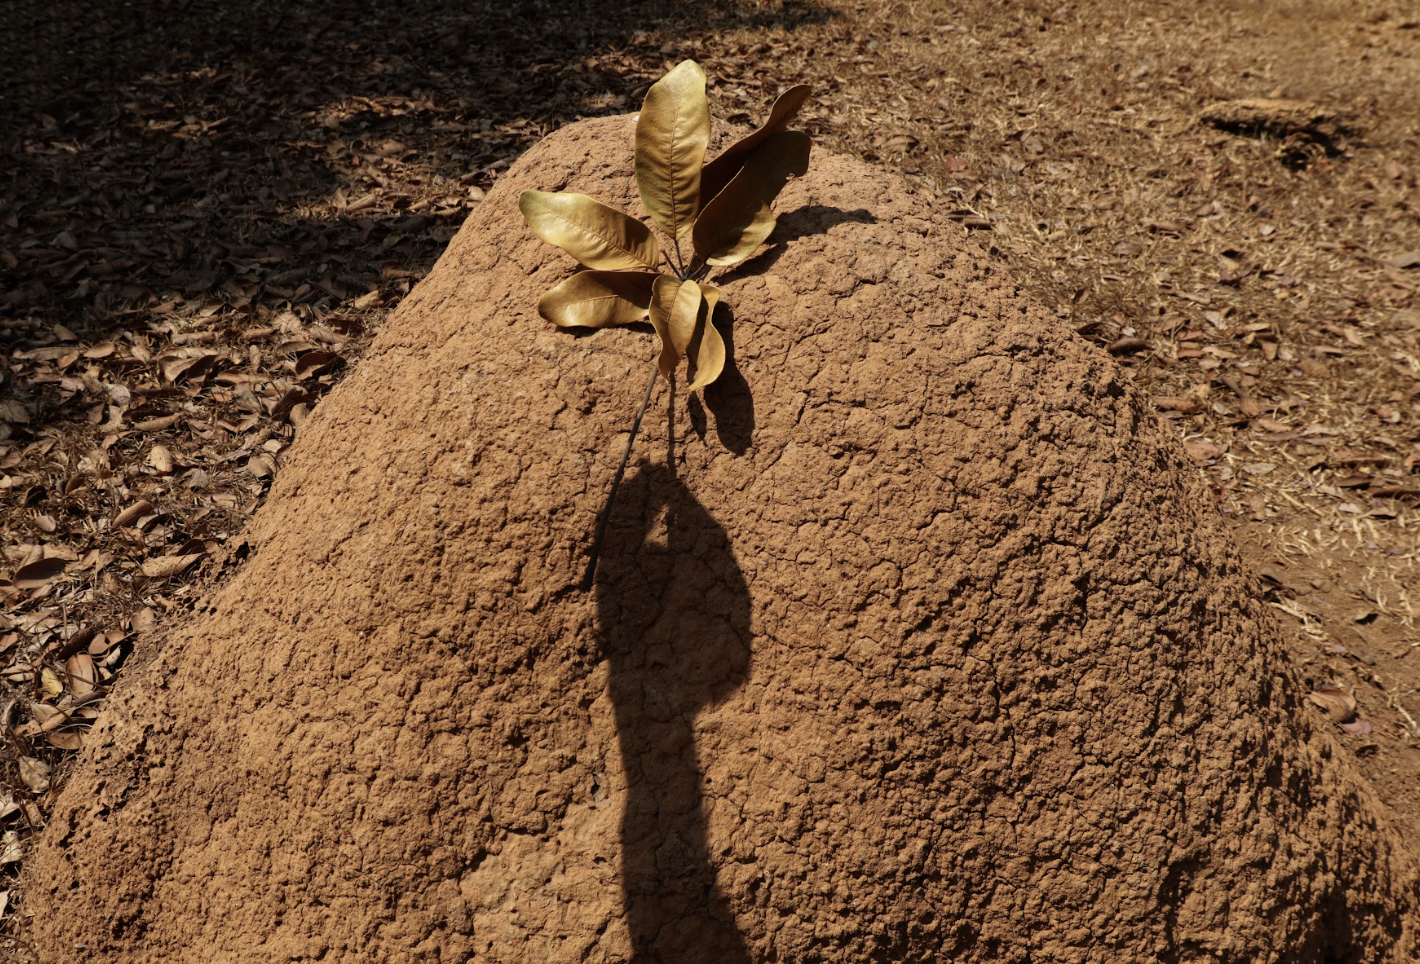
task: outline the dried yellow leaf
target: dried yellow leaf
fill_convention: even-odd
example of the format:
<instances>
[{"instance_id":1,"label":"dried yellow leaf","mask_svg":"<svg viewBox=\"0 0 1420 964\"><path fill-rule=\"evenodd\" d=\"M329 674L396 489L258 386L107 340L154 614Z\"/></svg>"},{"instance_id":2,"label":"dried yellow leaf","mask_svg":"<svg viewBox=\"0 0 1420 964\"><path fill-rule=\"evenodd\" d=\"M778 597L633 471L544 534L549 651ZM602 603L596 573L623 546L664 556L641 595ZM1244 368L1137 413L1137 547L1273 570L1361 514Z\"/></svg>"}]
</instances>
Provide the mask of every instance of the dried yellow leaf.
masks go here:
<instances>
[{"instance_id":1,"label":"dried yellow leaf","mask_svg":"<svg viewBox=\"0 0 1420 964\"><path fill-rule=\"evenodd\" d=\"M64 686L57 673L51 667L45 666L41 672L41 688L46 698L52 698L60 696L64 690Z\"/></svg>"},{"instance_id":2,"label":"dried yellow leaf","mask_svg":"<svg viewBox=\"0 0 1420 964\"><path fill-rule=\"evenodd\" d=\"M561 248L589 268L606 270L627 269L655 269L659 262L659 248L656 239L647 226L625 214L586 195L568 192L549 192L526 190L519 196L519 207L533 232L541 239Z\"/></svg>"},{"instance_id":3,"label":"dried yellow leaf","mask_svg":"<svg viewBox=\"0 0 1420 964\"><path fill-rule=\"evenodd\" d=\"M561 327L602 327L635 323L647 319L654 281L659 276L651 272L609 271L587 271L575 274L546 292L539 301L538 308L542 317Z\"/></svg>"},{"instance_id":4,"label":"dried yellow leaf","mask_svg":"<svg viewBox=\"0 0 1420 964\"><path fill-rule=\"evenodd\" d=\"M697 322L696 333L689 348L689 355L694 361L694 369L688 391L696 391L714 382L722 373L726 358L726 348L722 337L713 324L713 315L721 296L719 289L703 283L700 287L703 299L700 317Z\"/></svg>"},{"instance_id":5,"label":"dried yellow leaf","mask_svg":"<svg viewBox=\"0 0 1420 964\"><path fill-rule=\"evenodd\" d=\"M656 279L649 314L651 322L662 342L662 350L658 360L659 371L667 380L671 379L674 369L687 350L694 335L701 299L700 287L693 281L683 281L664 274Z\"/></svg>"},{"instance_id":6,"label":"dried yellow leaf","mask_svg":"<svg viewBox=\"0 0 1420 964\"><path fill-rule=\"evenodd\" d=\"M789 177L806 173L812 139L800 132L787 132L769 137L751 154L740 171L720 193L709 203L696 221L693 237L695 252L710 265L725 266L737 264L753 254L773 230L776 223L771 204Z\"/></svg>"},{"instance_id":7,"label":"dried yellow leaf","mask_svg":"<svg viewBox=\"0 0 1420 964\"><path fill-rule=\"evenodd\" d=\"M701 172L710 131L710 118L705 93L706 76L698 63L688 60L679 64L648 90L637 124L635 139L635 173L640 196L653 221L672 238L681 238L691 229L699 208Z\"/></svg>"}]
</instances>

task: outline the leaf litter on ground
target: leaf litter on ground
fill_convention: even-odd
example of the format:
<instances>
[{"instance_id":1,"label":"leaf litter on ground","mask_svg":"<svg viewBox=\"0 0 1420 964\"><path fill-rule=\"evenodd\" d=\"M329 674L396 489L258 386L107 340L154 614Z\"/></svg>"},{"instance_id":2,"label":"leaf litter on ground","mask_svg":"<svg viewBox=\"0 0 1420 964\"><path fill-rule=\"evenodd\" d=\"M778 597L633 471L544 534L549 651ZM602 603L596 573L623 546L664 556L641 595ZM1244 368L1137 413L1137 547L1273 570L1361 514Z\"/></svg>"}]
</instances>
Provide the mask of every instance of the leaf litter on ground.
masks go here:
<instances>
[{"instance_id":1,"label":"leaf litter on ground","mask_svg":"<svg viewBox=\"0 0 1420 964\"><path fill-rule=\"evenodd\" d=\"M547 131L579 117L632 111L658 76L685 57L712 65L711 92L733 122L749 124L781 83L813 84L800 106L804 130L828 149L855 153L918 182L928 210L961 223L1066 325L1100 346L1137 345L1118 355L1180 436L1257 570L1283 562L1297 597L1279 600L1298 662L1316 661L1364 702L1378 749L1360 761L1392 807L1418 817L1420 653L1413 571L1420 511L1420 318L1413 252L1420 250L1414 200L1420 181L1404 110L1419 80L1406 18L1368 18L1340 0L1324 2L1328 17L1267 21L1265 12L1086 3L1077 20L1030 7L1009 19L968 5L728 3L683 8L629 2L588 17L556 7L517 17L504 6L416 1L385 9L345 0L299 9L287 4L187 4L183 16L154 17L142 6L54 3L16 7L0 45L8 76L0 108L0 278L0 686L10 731L32 721L36 702L69 715L56 733L80 737L106 688L162 621L185 613L245 553L238 533L279 472L282 451L341 371L316 351L352 362L516 155ZM8 855L39 825L70 755L41 734L19 738L4 770L12 807L0 806ZM1288 138L1305 131L1223 130L1200 117L1210 104L1249 99L1308 100L1360 131L1334 153ZM61 775L37 794L18 772L26 757ZM143 566L198 555L175 575L146 575ZM1348 604L1366 597L1374 621L1351 623ZM71 674L69 658L82 650L95 666Z\"/></svg>"}]
</instances>

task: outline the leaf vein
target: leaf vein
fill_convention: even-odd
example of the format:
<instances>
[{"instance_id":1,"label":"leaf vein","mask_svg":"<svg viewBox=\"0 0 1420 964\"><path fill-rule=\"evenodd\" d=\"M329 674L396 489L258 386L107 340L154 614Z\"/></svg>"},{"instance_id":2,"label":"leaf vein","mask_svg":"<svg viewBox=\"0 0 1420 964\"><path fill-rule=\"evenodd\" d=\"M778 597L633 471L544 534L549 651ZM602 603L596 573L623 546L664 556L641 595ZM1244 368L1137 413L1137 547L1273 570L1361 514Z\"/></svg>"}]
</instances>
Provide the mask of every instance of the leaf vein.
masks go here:
<instances>
[{"instance_id":1,"label":"leaf vein","mask_svg":"<svg viewBox=\"0 0 1420 964\"><path fill-rule=\"evenodd\" d=\"M555 212L548 211L547 216L554 218L573 228L600 240L610 247L649 267L655 268L637 253L619 244L614 240L599 233L578 222L569 219Z\"/></svg>"}]
</instances>

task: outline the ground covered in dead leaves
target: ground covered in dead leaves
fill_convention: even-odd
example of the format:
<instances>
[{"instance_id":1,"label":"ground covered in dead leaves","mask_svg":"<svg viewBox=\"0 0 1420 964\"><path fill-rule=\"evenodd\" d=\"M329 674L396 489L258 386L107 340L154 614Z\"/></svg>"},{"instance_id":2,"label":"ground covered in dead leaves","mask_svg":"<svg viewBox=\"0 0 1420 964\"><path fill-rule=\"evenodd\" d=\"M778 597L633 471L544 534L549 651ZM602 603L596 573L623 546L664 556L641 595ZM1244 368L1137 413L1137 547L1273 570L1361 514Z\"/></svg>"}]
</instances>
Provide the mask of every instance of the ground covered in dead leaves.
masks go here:
<instances>
[{"instance_id":1,"label":"ground covered in dead leaves","mask_svg":"<svg viewBox=\"0 0 1420 964\"><path fill-rule=\"evenodd\" d=\"M243 554L239 535L301 423L514 157L548 131L579 117L635 110L649 83L685 56L706 66L714 116L750 122L782 85L814 84L804 126L825 145L918 178L1060 320L1127 363L1188 447L1257 569L1258 588L1281 614L1317 705L1412 831L1420 814L1420 577L1420 161L1420 3L1397 0L1107 4L919 2L374 3L370 0L229 5L193 0L98 6L24 0L5 9L0 55L0 501L0 686L5 714L0 860L13 875L108 687L150 639ZM17 895L6 916L48 912Z\"/></svg>"}]
</instances>

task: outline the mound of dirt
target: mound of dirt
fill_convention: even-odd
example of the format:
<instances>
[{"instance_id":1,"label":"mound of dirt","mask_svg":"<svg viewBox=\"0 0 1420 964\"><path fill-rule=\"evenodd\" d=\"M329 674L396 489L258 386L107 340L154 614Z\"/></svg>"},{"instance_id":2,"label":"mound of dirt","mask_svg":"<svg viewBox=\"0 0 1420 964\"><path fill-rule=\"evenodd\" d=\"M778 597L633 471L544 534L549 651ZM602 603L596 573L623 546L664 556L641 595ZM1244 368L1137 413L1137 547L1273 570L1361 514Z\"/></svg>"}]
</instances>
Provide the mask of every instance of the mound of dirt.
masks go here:
<instances>
[{"instance_id":1,"label":"mound of dirt","mask_svg":"<svg viewBox=\"0 0 1420 964\"><path fill-rule=\"evenodd\" d=\"M676 401L671 442L663 383L612 520L594 592L574 591L602 500L656 350L649 333L614 329L576 338L538 319L536 297L571 271L571 261L527 232L515 202L522 188L580 190L632 210L631 122L617 117L568 127L527 154L479 207L434 271L390 320L371 353L310 419L249 537L253 555L235 578L113 699L26 872L43 961L656 961L1399 961L1414 953L1415 874L1372 795L1308 721L1274 633L1186 461L1110 358L1063 331L901 182L857 162L822 154L784 193L774 245L723 280L734 365L700 402Z\"/></svg>"}]
</instances>

